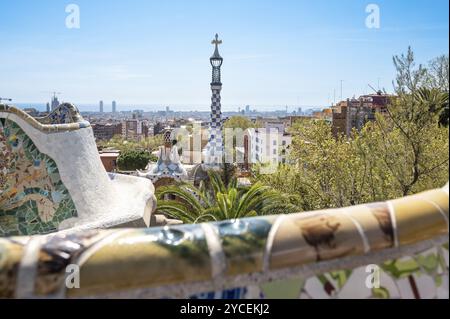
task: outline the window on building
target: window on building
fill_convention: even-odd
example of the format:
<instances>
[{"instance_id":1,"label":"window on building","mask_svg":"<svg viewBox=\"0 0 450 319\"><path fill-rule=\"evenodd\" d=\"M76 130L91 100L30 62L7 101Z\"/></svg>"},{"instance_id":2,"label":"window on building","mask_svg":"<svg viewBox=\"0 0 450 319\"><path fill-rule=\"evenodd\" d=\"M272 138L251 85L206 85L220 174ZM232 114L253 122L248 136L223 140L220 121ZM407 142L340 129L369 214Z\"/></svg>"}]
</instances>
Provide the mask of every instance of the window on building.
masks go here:
<instances>
[{"instance_id":1,"label":"window on building","mask_svg":"<svg viewBox=\"0 0 450 319\"><path fill-rule=\"evenodd\" d=\"M286 145L286 141L284 139L282 142L283 147L284 146Z\"/></svg>"}]
</instances>

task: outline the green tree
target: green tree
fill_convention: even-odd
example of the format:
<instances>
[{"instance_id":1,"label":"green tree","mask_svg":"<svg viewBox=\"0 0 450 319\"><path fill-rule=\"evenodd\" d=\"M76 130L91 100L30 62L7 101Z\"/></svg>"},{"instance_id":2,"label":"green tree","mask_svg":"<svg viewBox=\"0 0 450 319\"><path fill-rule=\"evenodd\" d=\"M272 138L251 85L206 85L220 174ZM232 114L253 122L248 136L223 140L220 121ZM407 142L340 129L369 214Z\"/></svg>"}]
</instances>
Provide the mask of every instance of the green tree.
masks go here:
<instances>
[{"instance_id":1,"label":"green tree","mask_svg":"<svg viewBox=\"0 0 450 319\"><path fill-rule=\"evenodd\" d=\"M141 169L145 169L151 159L151 155L149 152L141 150L126 150L120 154L117 160L118 165L120 170L127 171L131 171Z\"/></svg>"},{"instance_id":2,"label":"green tree","mask_svg":"<svg viewBox=\"0 0 450 319\"><path fill-rule=\"evenodd\" d=\"M426 84L428 88L433 89L438 89L444 92L449 92L449 55L442 55L435 58L428 63L427 71L426 76Z\"/></svg>"},{"instance_id":3,"label":"green tree","mask_svg":"<svg viewBox=\"0 0 450 319\"><path fill-rule=\"evenodd\" d=\"M416 67L415 59L413 51L409 46L406 54L397 55L393 57L393 62L397 72L395 82L393 83L395 91L398 95L402 95L415 92L418 88L423 87L426 83L427 79L427 70L421 63Z\"/></svg>"},{"instance_id":4,"label":"green tree","mask_svg":"<svg viewBox=\"0 0 450 319\"><path fill-rule=\"evenodd\" d=\"M220 176L224 185L228 185L227 186L234 182L236 173L236 165L235 165L231 163L227 163L224 161L223 161L221 170L220 171Z\"/></svg>"},{"instance_id":5,"label":"green tree","mask_svg":"<svg viewBox=\"0 0 450 319\"><path fill-rule=\"evenodd\" d=\"M243 130L254 127L254 123L247 118L248 117L240 116L233 116L226 120L224 124L224 128L232 128L234 129L239 128Z\"/></svg>"},{"instance_id":6,"label":"green tree","mask_svg":"<svg viewBox=\"0 0 450 319\"><path fill-rule=\"evenodd\" d=\"M415 61L414 54L410 46L407 53L399 56L394 56L393 60L397 73L394 87L397 94L402 97L409 95L416 96L417 91L426 88L433 91L439 91L442 93L449 93L449 59L448 55L444 55L437 57L429 62L427 68L420 64L417 67ZM449 126L449 103L431 111L441 114L439 116L439 123L445 126Z\"/></svg>"},{"instance_id":7,"label":"green tree","mask_svg":"<svg viewBox=\"0 0 450 319\"><path fill-rule=\"evenodd\" d=\"M164 141L163 137L160 133L160 135L151 136L144 138L139 141L128 140L124 139L121 135L117 135L108 141L102 141L98 142L98 146L102 148L111 148L123 151L139 150L151 152L157 149L159 145L163 145Z\"/></svg>"},{"instance_id":8,"label":"green tree","mask_svg":"<svg viewBox=\"0 0 450 319\"><path fill-rule=\"evenodd\" d=\"M448 174L442 174L441 170L448 170L448 129L438 127L440 114L448 103L448 93L422 87L410 94L401 94L387 110L388 116L377 115L376 124L381 133L377 147L374 151L378 153L378 157L382 160L393 177L403 196L423 190L421 186L425 179L434 178L434 187L442 186L435 183L444 183L448 178ZM429 181L426 185L431 186Z\"/></svg>"},{"instance_id":9,"label":"green tree","mask_svg":"<svg viewBox=\"0 0 450 319\"><path fill-rule=\"evenodd\" d=\"M157 190L158 206L157 211L173 218L181 220L185 223L193 223L224 220L263 215L298 211L298 208L291 204L288 204L281 194L272 190L271 188L260 183L256 183L247 188L241 188L237 186L237 182L235 178L227 185L224 184L219 173L210 170L209 174L212 187L207 187L202 183L199 188L189 184L165 186ZM163 200L168 196L175 197L177 200Z\"/></svg>"},{"instance_id":10,"label":"green tree","mask_svg":"<svg viewBox=\"0 0 450 319\"><path fill-rule=\"evenodd\" d=\"M429 63L427 71L427 87L433 90L438 90L444 93L449 93L449 55L443 55L434 59ZM442 107L442 111L439 118L439 123L444 126L449 126L449 120L450 114L449 103L448 103Z\"/></svg>"},{"instance_id":11,"label":"green tree","mask_svg":"<svg viewBox=\"0 0 450 319\"><path fill-rule=\"evenodd\" d=\"M347 206L369 201L373 199L365 188L368 171L365 167L364 159L361 155L358 147L361 142L357 139L348 140L343 136L335 138L332 133L330 125L325 121L308 120L295 123L290 130L293 137L290 153L290 159L293 165L282 165L275 174L265 175L257 175L257 180L261 180L267 185L271 185L276 189L282 192L286 192L292 195L291 200L304 210L311 210Z\"/></svg>"},{"instance_id":12,"label":"green tree","mask_svg":"<svg viewBox=\"0 0 450 319\"><path fill-rule=\"evenodd\" d=\"M158 134L160 135L150 136L146 138L145 138L138 142L139 148L147 151L150 152L157 150L159 146L163 145L164 143L164 138L162 134Z\"/></svg>"}]
</instances>

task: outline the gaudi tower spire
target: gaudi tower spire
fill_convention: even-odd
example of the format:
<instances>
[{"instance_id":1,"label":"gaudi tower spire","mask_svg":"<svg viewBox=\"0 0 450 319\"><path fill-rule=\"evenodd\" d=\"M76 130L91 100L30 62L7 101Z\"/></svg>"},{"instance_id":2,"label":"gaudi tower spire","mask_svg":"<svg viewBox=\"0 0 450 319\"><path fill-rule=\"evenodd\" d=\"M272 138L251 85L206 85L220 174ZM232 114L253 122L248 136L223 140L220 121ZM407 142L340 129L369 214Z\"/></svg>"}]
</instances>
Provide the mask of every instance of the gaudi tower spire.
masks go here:
<instances>
[{"instance_id":1,"label":"gaudi tower spire","mask_svg":"<svg viewBox=\"0 0 450 319\"><path fill-rule=\"evenodd\" d=\"M212 91L211 116L209 128L209 139L206 156L206 164L215 165L222 163L223 148L222 127L221 97L221 91L222 87L221 78L221 66L223 62L223 58L220 55L218 46L222 43L217 34L211 44L215 45L215 50L213 55L211 56L210 61L212 68L212 76L211 89Z\"/></svg>"}]
</instances>

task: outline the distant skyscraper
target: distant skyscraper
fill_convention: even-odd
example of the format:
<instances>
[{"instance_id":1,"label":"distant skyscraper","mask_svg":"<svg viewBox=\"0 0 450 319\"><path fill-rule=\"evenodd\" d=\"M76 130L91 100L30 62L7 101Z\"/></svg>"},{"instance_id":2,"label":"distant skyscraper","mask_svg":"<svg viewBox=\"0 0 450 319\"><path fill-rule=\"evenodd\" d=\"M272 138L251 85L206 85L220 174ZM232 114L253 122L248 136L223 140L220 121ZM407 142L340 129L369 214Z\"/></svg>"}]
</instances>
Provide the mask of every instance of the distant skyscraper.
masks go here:
<instances>
[{"instance_id":1,"label":"distant skyscraper","mask_svg":"<svg viewBox=\"0 0 450 319\"><path fill-rule=\"evenodd\" d=\"M246 113L250 113L250 106L248 105L246 105L245 110Z\"/></svg>"},{"instance_id":2,"label":"distant skyscraper","mask_svg":"<svg viewBox=\"0 0 450 319\"><path fill-rule=\"evenodd\" d=\"M223 58L219 55L218 45L223 43L218 38L217 33L212 43L216 47L213 56L209 59L212 66L212 78L211 87L212 93L211 116L209 131L209 141L207 146L206 161L207 164L214 165L220 164L222 160L223 150L222 127L221 98L221 91L222 87L221 78L221 66L223 62Z\"/></svg>"},{"instance_id":3,"label":"distant skyscraper","mask_svg":"<svg viewBox=\"0 0 450 319\"><path fill-rule=\"evenodd\" d=\"M55 94L52 99L51 104L51 111L55 110L60 104L60 103L56 95L57 94Z\"/></svg>"},{"instance_id":4,"label":"distant skyscraper","mask_svg":"<svg viewBox=\"0 0 450 319\"><path fill-rule=\"evenodd\" d=\"M46 112L49 113L50 113L51 109L50 107L50 103L47 102L46 105Z\"/></svg>"},{"instance_id":5,"label":"distant skyscraper","mask_svg":"<svg viewBox=\"0 0 450 319\"><path fill-rule=\"evenodd\" d=\"M116 113L117 111L117 105L116 101L113 101L112 104L112 113Z\"/></svg>"},{"instance_id":6,"label":"distant skyscraper","mask_svg":"<svg viewBox=\"0 0 450 319\"><path fill-rule=\"evenodd\" d=\"M100 101L99 104L99 112L102 113L104 112L104 105L103 101Z\"/></svg>"}]
</instances>

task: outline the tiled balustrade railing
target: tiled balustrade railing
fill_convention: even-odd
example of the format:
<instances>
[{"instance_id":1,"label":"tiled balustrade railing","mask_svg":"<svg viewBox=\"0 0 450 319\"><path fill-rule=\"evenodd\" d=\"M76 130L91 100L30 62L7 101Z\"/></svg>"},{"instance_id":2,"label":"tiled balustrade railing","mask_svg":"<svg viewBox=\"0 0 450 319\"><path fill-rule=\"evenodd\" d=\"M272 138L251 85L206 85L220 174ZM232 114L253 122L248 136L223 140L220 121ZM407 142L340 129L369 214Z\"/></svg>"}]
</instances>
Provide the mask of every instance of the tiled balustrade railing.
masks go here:
<instances>
[{"instance_id":1,"label":"tiled balustrade railing","mask_svg":"<svg viewBox=\"0 0 450 319\"><path fill-rule=\"evenodd\" d=\"M253 218L195 225L186 225L162 228L104 230L41 236L4 238L0 239L0 297L151 297L155 298L178 297L228 298L233 297L356 297L425 298L448 297L448 231L449 201L447 187L391 201L332 210ZM366 282L369 275L363 270L369 264L379 265L381 273L381 284L368 287ZM79 288L68 288L67 283L69 265L79 267Z\"/></svg>"}]
</instances>

